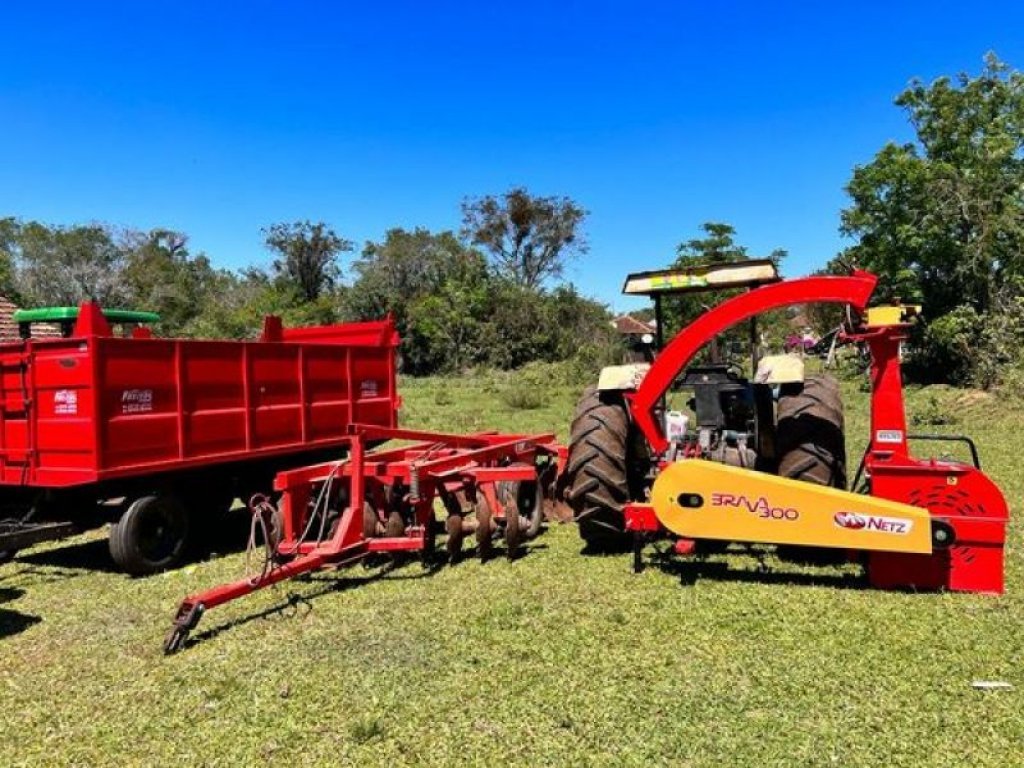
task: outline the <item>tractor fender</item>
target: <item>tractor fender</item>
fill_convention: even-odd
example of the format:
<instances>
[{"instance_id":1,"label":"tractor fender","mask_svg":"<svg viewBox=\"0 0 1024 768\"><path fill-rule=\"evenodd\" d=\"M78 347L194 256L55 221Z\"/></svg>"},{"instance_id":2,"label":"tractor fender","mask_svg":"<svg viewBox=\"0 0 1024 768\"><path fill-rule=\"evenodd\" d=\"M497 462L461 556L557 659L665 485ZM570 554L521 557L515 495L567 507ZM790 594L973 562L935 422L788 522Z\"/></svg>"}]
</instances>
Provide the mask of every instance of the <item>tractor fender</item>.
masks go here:
<instances>
[{"instance_id":1,"label":"tractor fender","mask_svg":"<svg viewBox=\"0 0 1024 768\"><path fill-rule=\"evenodd\" d=\"M773 385L793 383L802 383L805 378L805 365L803 359L796 355L787 353L780 355L767 355L761 358L758 364L754 379L755 383Z\"/></svg>"}]
</instances>

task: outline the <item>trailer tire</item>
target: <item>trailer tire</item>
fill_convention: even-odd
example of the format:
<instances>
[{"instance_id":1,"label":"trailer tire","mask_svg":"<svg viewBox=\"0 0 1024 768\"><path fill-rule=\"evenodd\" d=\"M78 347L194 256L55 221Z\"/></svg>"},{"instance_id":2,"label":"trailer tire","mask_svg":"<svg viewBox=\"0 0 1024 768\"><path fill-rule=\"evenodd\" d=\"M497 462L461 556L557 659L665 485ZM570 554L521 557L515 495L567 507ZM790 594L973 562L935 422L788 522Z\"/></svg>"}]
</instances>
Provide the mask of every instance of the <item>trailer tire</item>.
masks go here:
<instances>
[{"instance_id":1,"label":"trailer tire","mask_svg":"<svg viewBox=\"0 0 1024 768\"><path fill-rule=\"evenodd\" d=\"M779 398L776 437L779 476L841 489L846 489L846 459L843 406L838 380L828 375L811 375L802 384L784 386Z\"/></svg>"},{"instance_id":2,"label":"trailer tire","mask_svg":"<svg viewBox=\"0 0 1024 768\"><path fill-rule=\"evenodd\" d=\"M118 522L111 526L109 541L110 554L119 568L125 572L137 576L148 575L175 567L183 562L188 553L192 526L187 511L175 497L168 495L150 495L137 498L123 514Z\"/></svg>"},{"instance_id":3,"label":"trailer tire","mask_svg":"<svg viewBox=\"0 0 1024 768\"><path fill-rule=\"evenodd\" d=\"M567 496L582 537L591 552L625 551L633 541L625 530L623 506L629 501L639 497L642 487L647 450L630 421L625 402L618 393L601 393L594 387L588 387L580 400L572 423L567 468Z\"/></svg>"}]
</instances>

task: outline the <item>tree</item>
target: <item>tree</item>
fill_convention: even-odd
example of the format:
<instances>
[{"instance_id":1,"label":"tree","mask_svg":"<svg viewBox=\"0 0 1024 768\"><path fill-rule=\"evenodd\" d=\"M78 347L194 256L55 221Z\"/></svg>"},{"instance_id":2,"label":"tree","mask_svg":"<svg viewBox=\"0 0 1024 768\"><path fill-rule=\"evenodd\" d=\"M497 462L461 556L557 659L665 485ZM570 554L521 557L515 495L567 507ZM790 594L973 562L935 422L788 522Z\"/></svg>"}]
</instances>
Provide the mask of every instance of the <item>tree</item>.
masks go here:
<instances>
[{"instance_id":1,"label":"tree","mask_svg":"<svg viewBox=\"0 0 1024 768\"><path fill-rule=\"evenodd\" d=\"M749 259L746 247L736 244L734 238L736 231L734 227L728 224L708 221L702 224L700 228L706 234L705 238L694 238L681 243L677 247L676 267L697 267L745 260Z\"/></svg>"},{"instance_id":2,"label":"tree","mask_svg":"<svg viewBox=\"0 0 1024 768\"><path fill-rule=\"evenodd\" d=\"M736 230L731 224L708 221L699 226L705 236L687 240L677 245L677 256L674 266L682 269L708 266L750 260L748 249L735 241ZM736 294L737 290L715 290L672 297L665 304L665 339L670 338L673 333L695 319L703 312ZM767 256L777 267L787 255L787 251L777 248ZM772 316L767 321L777 323L778 317Z\"/></svg>"},{"instance_id":3,"label":"tree","mask_svg":"<svg viewBox=\"0 0 1024 768\"><path fill-rule=\"evenodd\" d=\"M356 279L346 297L347 314L358 319L373 319L392 313L403 342L403 357L406 370L413 374L456 369L479 358L478 340L480 324L486 321L486 306L491 287L485 259L479 252L466 246L450 231L434 233L420 227L411 231L393 227L380 243L368 242L352 267Z\"/></svg>"},{"instance_id":4,"label":"tree","mask_svg":"<svg viewBox=\"0 0 1024 768\"><path fill-rule=\"evenodd\" d=\"M587 212L568 197L533 197L524 188L516 187L500 196L491 195L465 201L462 206L463 218L462 235L470 244L484 248L490 255L493 265L503 276L528 289L539 289L546 280L557 278L563 274L567 259L588 252L588 245L580 229Z\"/></svg>"},{"instance_id":5,"label":"tree","mask_svg":"<svg viewBox=\"0 0 1024 768\"><path fill-rule=\"evenodd\" d=\"M157 312L161 315L160 332L169 335L189 334L191 324L204 310L207 305L223 301L229 282L224 271L214 269L204 253L193 257L189 252L187 234L159 228L146 232L127 230L121 238L120 245L126 257L122 278L133 307Z\"/></svg>"},{"instance_id":6,"label":"tree","mask_svg":"<svg viewBox=\"0 0 1024 768\"><path fill-rule=\"evenodd\" d=\"M734 242L736 231L733 226L725 223L708 221L700 226L706 237L687 240L677 246L677 258L674 266L682 268L705 266L749 260L748 249ZM786 250L776 248L767 256L777 267L788 254Z\"/></svg>"},{"instance_id":7,"label":"tree","mask_svg":"<svg viewBox=\"0 0 1024 768\"><path fill-rule=\"evenodd\" d=\"M346 296L347 315L366 320L392 313L402 338L403 370L415 374L455 371L478 363L508 369L535 360L556 361L584 355L596 360L612 342L608 313L605 307L581 296L570 286L559 286L550 292L532 289L490 271L482 253L464 244L450 231L435 233L421 229L390 229L381 242L367 243L351 270L357 276Z\"/></svg>"},{"instance_id":8,"label":"tree","mask_svg":"<svg viewBox=\"0 0 1024 768\"><path fill-rule=\"evenodd\" d=\"M128 301L128 292L123 282L124 254L116 241L116 233L106 225L49 226L35 221L20 223L7 219L3 246L14 265L14 284L25 302L35 305L76 305L85 300L95 299L108 306L122 306Z\"/></svg>"},{"instance_id":9,"label":"tree","mask_svg":"<svg viewBox=\"0 0 1024 768\"><path fill-rule=\"evenodd\" d=\"M974 380L981 360L1004 354L997 347L1018 346L1019 340L995 334L986 342L963 345L961 332L948 334L951 343L936 357L946 328L962 328L972 316L983 327L995 316L1015 310L1019 281L1024 272L1024 76L989 53L981 74L974 78L963 72L954 81L945 76L928 85L915 80L894 102L904 109L916 134L915 142L885 145L870 163L856 167L846 189L852 204L842 212L842 233L858 239L842 256L881 276L880 297L922 301L934 327L917 338L925 369L963 381ZM947 358L955 348L964 359L958 362ZM989 384L995 380L987 375L976 383ZM938 322L954 312L954 319Z\"/></svg>"},{"instance_id":10,"label":"tree","mask_svg":"<svg viewBox=\"0 0 1024 768\"><path fill-rule=\"evenodd\" d=\"M401 325L406 318L409 304L418 297L438 292L446 282L478 282L486 280L486 262L479 252L466 246L450 231L434 233L420 227L412 231L400 228L394 228L387 231L382 242L367 242L359 258L351 266L356 277L348 301L352 314L361 318L380 317L390 311Z\"/></svg>"},{"instance_id":11,"label":"tree","mask_svg":"<svg viewBox=\"0 0 1024 768\"><path fill-rule=\"evenodd\" d=\"M273 273L281 280L294 286L302 301L313 302L332 290L341 275L337 260L340 253L351 251L354 244L340 236L323 222L300 221L292 223L276 223L263 230L266 246L277 255L272 265Z\"/></svg>"},{"instance_id":12,"label":"tree","mask_svg":"<svg viewBox=\"0 0 1024 768\"><path fill-rule=\"evenodd\" d=\"M21 298L15 283L15 263L18 234L20 230L19 222L11 216L6 218L0 218L0 295L16 303L20 302Z\"/></svg>"}]
</instances>

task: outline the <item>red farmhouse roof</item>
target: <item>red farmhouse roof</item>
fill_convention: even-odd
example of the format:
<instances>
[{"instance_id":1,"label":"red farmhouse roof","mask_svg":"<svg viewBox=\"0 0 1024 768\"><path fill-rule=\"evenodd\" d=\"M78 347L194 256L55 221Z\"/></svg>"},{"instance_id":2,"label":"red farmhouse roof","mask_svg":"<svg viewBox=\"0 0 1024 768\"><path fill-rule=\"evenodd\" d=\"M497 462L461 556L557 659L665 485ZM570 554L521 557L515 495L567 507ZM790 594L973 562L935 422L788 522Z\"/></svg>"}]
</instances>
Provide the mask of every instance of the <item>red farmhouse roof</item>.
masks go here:
<instances>
[{"instance_id":1,"label":"red farmhouse roof","mask_svg":"<svg viewBox=\"0 0 1024 768\"><path fill-rule=\"evenodd\" d=\"M634 335L653 334L655 331L653 324L649 324L628 315L622 315L617 317L612 321L615 329L618 333L626 335Z\"/></svg>"}]
</instances>

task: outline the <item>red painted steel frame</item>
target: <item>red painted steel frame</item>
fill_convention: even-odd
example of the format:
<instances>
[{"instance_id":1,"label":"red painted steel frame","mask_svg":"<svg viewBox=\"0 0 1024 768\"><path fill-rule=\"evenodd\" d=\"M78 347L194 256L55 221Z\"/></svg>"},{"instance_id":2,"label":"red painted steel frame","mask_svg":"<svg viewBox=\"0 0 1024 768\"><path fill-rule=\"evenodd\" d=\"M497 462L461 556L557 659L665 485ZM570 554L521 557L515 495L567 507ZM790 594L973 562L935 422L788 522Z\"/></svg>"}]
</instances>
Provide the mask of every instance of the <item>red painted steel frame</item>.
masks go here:
<instances>
[{"instance_id":1,"label":"red painted steel frame","mask_svg":"<svg viewBox=\"0 0 1024 768\"><path fill-rule=\"evenodd\" d=\"M279 558L288 561L257 577L243 579L186 597L179 607L165 650L176 650L205 611L284 580L325 567L349 565L373 552L400 551L422 551L433 544L430 529L434 500L451 485L481 490L498 481L537 480L537 455L544 454L559 462L565 454L552 435L508 435L493 433L457 435L356 424L347 440L351 451L347 461L329 462L278 473L274 486L281 494L281 508L284 530L276 551ZM415 510L416 522L403 537L364 537L362 511L369 496L368 481L379 485L396 481L415 489L415 497L409 499ZM322 542L303 542L298 539L308 520L308 506L318 487L335 480L348 483L348 503L332 536ZM412 445L365 453L365 441L419 439Z\"/></svg>"},{"instance_id":2,"label":"red painted steel frame","mask_svg":"<svg viewBox=\"0 0 1024 768\"><path fill-rule=\"evenodd\" d=\"M700 349L725 330L738 323L765 312L791 305L806 303L831 303L848 304L860 310L865 308L878 279L870 273L858 271L848 277L810 277L767 285L737 296L706 312L677 334L656 357L637 392L629 396L631 414L655 453L660 454L668 448L668 442L654 412L658 402Z\"/></svg>"}]
</instances>

